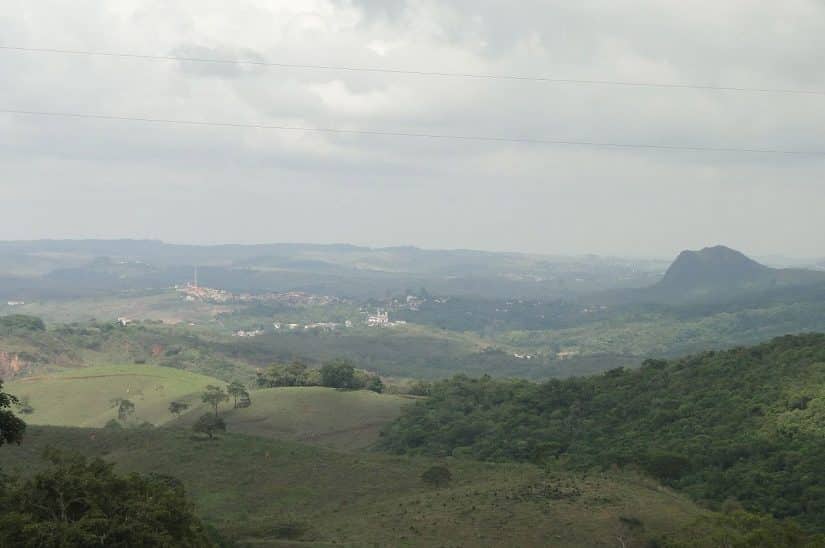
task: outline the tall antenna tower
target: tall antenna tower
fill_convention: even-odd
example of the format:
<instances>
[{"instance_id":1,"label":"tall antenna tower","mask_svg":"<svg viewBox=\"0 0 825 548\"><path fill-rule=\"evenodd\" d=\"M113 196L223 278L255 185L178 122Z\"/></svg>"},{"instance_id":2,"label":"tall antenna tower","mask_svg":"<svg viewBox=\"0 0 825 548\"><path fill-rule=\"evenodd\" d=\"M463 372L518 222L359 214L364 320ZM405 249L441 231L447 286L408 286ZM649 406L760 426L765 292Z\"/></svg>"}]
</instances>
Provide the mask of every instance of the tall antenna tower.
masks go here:
<instances>
[{"instance_id":1,"label":"tall antenna tower","mask_svg":"<svg viewBox=\"0 0 825 548\"><path fill-rule=\"evenodd\" d=\"M198 267L196 264L194 267L194 287L197 288L198 288Z\"/></svg>"}]
</instances>

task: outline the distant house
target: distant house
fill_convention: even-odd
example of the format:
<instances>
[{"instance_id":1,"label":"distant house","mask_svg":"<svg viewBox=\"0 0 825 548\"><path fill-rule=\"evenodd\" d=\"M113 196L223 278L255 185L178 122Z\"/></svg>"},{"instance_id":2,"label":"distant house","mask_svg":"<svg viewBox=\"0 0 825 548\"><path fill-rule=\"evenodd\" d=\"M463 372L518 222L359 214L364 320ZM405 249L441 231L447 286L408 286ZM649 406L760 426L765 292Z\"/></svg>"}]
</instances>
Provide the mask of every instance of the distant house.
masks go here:
<instances>
[{"instance_id":1,"label":"distant house","mask_svg":"<svg viewBox=\"0 0 825 548\"><path fill-rule=\"evenodd\" d=\"M334 322L316 322L318 323L313 323L305 325L304 328L305 330L314 329L318 330L331 331L337 329L339 326L339 324Z\"/></svg>"},{"instance_id":2,"label":"distant house","mask_svg":"<svg viewBox=\"0 0 825 548\"><path fill-rule=\"evenodd\" d=\"M386 327L390 324L388 312L382 310L378 310L376 314L368 316L367 321L367 325L371 327Z\"/></svg>"},{"instance_id":3,"label":"distant house","mask_svg":"<svg viewBox=\"0 0 825 548\"><path fill-rule=\"evenodd\" d=\"M234 332L233 336L238 337L256 337L265 333L262 329L257 329L255 330L239 330Z\"/></svg>"}]
</instances>

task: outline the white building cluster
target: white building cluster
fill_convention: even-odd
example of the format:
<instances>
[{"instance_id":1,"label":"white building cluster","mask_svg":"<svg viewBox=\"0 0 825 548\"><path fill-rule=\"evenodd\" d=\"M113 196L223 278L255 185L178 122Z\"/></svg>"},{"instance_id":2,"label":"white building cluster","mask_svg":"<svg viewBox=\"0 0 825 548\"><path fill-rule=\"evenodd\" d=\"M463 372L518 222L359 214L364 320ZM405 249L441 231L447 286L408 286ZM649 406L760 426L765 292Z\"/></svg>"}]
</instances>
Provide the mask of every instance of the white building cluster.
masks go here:
<instances>
[{"instance_id":1,"label":"white building cluster","mask_svg":"<svg viewBox=\"0 0 825 548\"><path fill-rule=\"evenodd\" d=\"M261 329L256 329L254 330L239 330L234 333L233 332L233 336L238 337L242 337L247 338L256 337L264 334L264 331Z\"/></svg>"},{"instance_id":2,"label":"white building cluster","mask_svg":"<svg viewBox=\"0 0 825 548\"><path fill-rule=\"evenodd\" d=\"M388 312L380 309L374 314L368 316L366 322L368 327L392 327L404 325L408 322L402 320L390 321Z\"/></svg>"}]
</instances>

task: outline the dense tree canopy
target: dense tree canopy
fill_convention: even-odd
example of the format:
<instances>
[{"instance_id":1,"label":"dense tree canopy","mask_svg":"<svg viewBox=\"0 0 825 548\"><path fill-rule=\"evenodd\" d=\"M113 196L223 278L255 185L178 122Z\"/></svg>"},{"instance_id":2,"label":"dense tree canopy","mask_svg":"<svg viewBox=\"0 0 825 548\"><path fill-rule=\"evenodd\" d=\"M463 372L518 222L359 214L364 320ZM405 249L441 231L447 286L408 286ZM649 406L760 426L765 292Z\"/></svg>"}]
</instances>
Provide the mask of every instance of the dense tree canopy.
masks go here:
<instances>
[{"instance_id":1,"label":"dense tree canopy","mask_svg":"<svg viewBox=\"0 0 825 548\"><path fill-rule=\"evenodd\" d=\"M172 547L199 547L212 546L185 495L183 487L174 479L162 476L116 475L111 465L99 459L87 460L83 457L52 452L48 456L52 466L27 480L5 485L0 498L0 546L33 547L89 546L124 547L145 546Z\"/></svg>"},{"instance_id":2,"label":"dense tree canopy","mask_svg":"<svg viewBox=\"0 0 825 548\"><path fill-rule=\"evenodd\" d=\"M348 389L364 389L380 393L384 391L384 384L379 375L356 368L353 363L345 359L337 359L325 363L320 369L309 368L305 365L298 363L287 365L275 364L266 369L257 371L257 386L262 387L324 386L326 387Z\"/></svg>"},{"instance_id":3,"label":"dense tree canopy","mask_svg":"<svg viewBox=\"0 0 825 548\"><path fill-rule=\"evenodd\" d=\"M15 314L17 315L0 316L0 333L11 333L17 331L45 331L45 325L41 318L33 316Z\"/></svg>"},{"instance_id":4,"label":"dense tree canopy","mask_svg":"<svg viewBox=\"0 0 825 548\"><path fill-rule=\"evenodd\" d=\"M641 467L662 481L704 500L738 499L748 507L781 517L794 517L811 529L825 530L825 476L820 468L825 460L825 335L784 336L765 345L722 352L711 352L673 361L649 360L636 372L617 369L598 376L534 384L523 381L498 381L485 377L476 380L461 376L433 385L430 398L410 407L385 431L384 447L397 452L464 455L488 460L557 461L578 467L625 465Z\"/></svg>"},{"instance_id":5,"label":"dense tree canopy","mask_svg":"<svg viewBox=\"0 0 825 548\"><path fill-rule=\"evenodd\" d=\"M14 415L10 409L12 405L17 404L18 400L13 396L2 391L3 385L2 380L0 380L0 446L7 443L20 443L23 434L25 430L25 423L20 419Z\"/></svg>"},{"instance_id":6,"label":"dense tree canopy","mask_svg":"<svg viewBox=\"0 0 825 548\"><path fill-rule=\"evenodd\" d=\"M343 360L338 360L325 364L321 369L321 385L336 388L356 388L355 368L349 361Z\"/></svg>"},{"instance_id":7,"label":"dense tree canopy","mask_svg":"<svg viewBox=\"0 0 825 548\"><path fill-rule=\"evenodd\" d=\"M256 381L258 386L263 388L274 387L316 386L321 384L321 378L319 369L310 369L306 365L299 363L293 363L288 365L274 364L267 369L258 371Z\"/></svg>"}]
</instances>

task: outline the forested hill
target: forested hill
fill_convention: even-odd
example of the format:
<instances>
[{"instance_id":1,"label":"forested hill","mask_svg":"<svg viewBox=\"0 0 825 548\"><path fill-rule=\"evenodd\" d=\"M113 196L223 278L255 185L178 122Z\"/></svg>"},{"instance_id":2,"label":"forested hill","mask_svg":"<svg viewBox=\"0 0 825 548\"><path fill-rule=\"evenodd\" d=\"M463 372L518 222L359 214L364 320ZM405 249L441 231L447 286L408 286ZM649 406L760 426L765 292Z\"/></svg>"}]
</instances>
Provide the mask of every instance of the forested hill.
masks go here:
<instances>
[{"instance_id":1,"label":"forested hill","mask_svg":"<svg viewBox=\"0 0 825 548\"><path fill-rule=\"evenodd\" d=\"M740 252L724 246L714 246L695 251L686 250L679 254L658 283L640 292L638 296L643 300L664 301L684 301L722 297L727 298L743 292L762 292L785 287L802 286L825 282L825 272L797 268L781 269L771 268L755 261Z\"/></svg>"},{"instance_id":2,"label":"forested hill","mask_svg":"<svg viewBox=\"0 0 825 548\"><path fill-rule=\"evenodd\" d=\"M740 252L723 246L715 246L696 251L683 251L670 266L658 286L662 288L669 288L677 290L690 290L704 288L719 288L749 284L762 284L770 281L775 277L774 270L763 265L749 258Z\"/></svg>"},{"instance_id":3,"label":"forested hill","mask_svg":"<svg viewBox=\"0 0 825 548\"><path fill-rule=\"evenodd\" d=\"M663 482L683 490L698 500L721 502L733 498L749 508L799 520L809 530L825 531L825 474L821 473L825 458L825 334L783 336L763 345L720 352L709 352L673 361L647 360L639 370L616 369L598 376L534 384L526 382L458 377L435 384L430 398L411 407L384 433L384 447L400 453L452 454L499 461L559 462L574 467L629 465L641 467Z\"/></svg>"}]
</instances>

